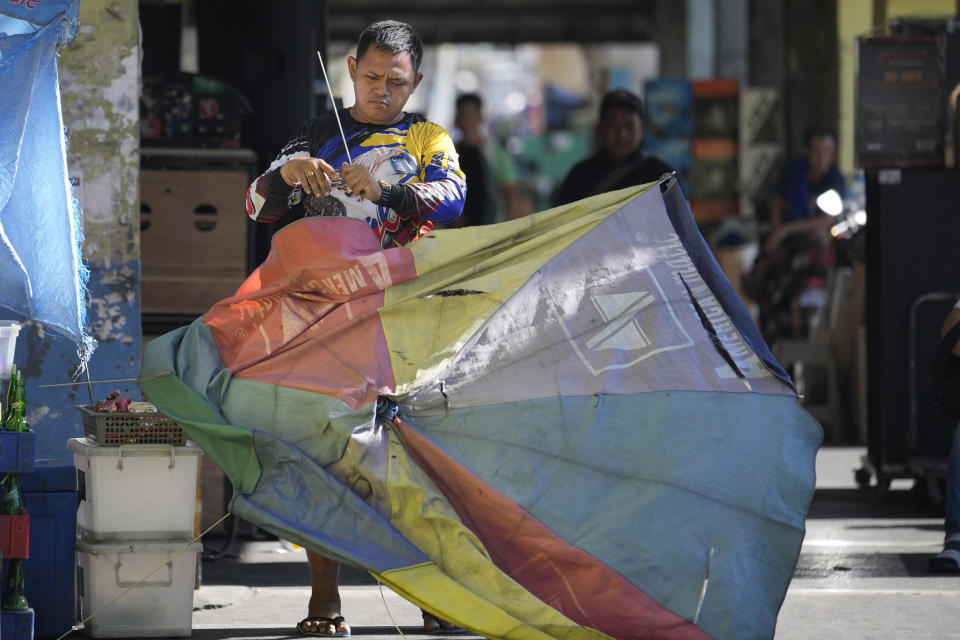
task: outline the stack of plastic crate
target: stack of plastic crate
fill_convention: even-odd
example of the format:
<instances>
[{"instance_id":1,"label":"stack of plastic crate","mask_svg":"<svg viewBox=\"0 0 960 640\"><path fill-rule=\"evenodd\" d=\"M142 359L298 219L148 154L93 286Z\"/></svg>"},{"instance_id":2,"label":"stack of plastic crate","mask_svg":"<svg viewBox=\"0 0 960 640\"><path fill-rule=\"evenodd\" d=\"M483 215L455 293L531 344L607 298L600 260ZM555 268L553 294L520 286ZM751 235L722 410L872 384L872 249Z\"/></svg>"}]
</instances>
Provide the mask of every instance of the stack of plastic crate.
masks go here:
<instances>
[{"instance_id":1,"label":"stack of plastic crate","mask_svg":"<svg viewBox=\"0 0 960 640\"><path fill-rule=\"evenodd\" d=\"M81 621L96 613L85 625L87 636L119 638L187 636L191 635L196 563L202 544L193 542L199 447L188 441L174 421L159 413L98 413L88 406L80 406L86 437L68 441L78 476L79 505L77 515L77 594Z\"/></svg>"}]
</instances>

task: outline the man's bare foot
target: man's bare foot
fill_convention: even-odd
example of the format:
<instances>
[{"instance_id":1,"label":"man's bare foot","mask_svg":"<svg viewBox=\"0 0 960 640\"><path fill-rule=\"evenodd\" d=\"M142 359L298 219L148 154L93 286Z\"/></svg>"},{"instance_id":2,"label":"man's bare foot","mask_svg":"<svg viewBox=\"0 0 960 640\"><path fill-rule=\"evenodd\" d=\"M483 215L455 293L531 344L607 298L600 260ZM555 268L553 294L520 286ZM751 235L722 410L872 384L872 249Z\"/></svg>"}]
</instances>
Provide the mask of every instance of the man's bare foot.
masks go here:
<instances>
[{"instance_id":1,"label":"man's bare foot","mask_svg":"<svg viewBox=\"0 0 960 640\"><path fill-rule=\"evenodd\" d=\"M465 630L426 612L422 612L424 632L429 634L446 635L464 634Z\"/></svg>"},{"instance_id":2,"label":"man's bare foot","mask_svg":"<svg viewBox=\"0 0 960 640\"><path fill-rule=\"evenodd\" d=\"M299 623L297 629L304 635L349 636L351 631L340 612L339 593L333 602L318 596L311 596L308 606L308 617Z\"/></svg>"},{"instance_id":3,"label":"man's bare foot","mask_svg":"<svg viewBox=\"0 0 960 640\"><path fill-rule=\"evenodd\" d=\"M341 602L338 587L339 563L324 556L308 551L307 555L311 579L311 595L308 606L308 616L296 626L299 632L306 635L335 636L350 636L350 628L344 621L340 612Z\"/></svg>"},{"instance_id":4,"label":"man's bare foot","mask_svg":"<svg viewBox=\"0 0 960 640\"><path fill-rule=\"evenodd\" d=\"M350 628L345 622L343 617L338 613L325 616L311 614L297 625L297 629L301 634L308 635L333 636L345 637L350 635Z\"/></svg>"}]
</instances>

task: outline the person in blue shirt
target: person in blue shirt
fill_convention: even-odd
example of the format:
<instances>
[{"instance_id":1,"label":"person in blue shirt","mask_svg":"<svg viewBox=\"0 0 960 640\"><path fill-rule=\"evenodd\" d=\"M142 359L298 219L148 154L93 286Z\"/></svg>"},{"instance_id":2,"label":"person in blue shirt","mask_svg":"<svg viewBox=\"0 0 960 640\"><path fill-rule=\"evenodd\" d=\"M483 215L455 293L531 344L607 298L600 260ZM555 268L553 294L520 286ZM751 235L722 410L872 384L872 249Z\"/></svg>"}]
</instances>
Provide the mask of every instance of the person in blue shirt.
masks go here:
<instances>
[{"instance_id":1,"label":"person in blue shirt","mask_svg":"<svg viewBox=\"0 0 960 640\"><path fill-rule=\"evenodd\" d=\"M761 250L753 269L744 279L750 295L759 305L759 319L767 341L775 341L779 338L802 339L809 329L809 321L817 306L829 272L835 261L835 244L829 231L838 220L820 209L816 201L821 194L833 190L841 200L845 194L845 181L836 164L836 136L832 130L819 127L806 131L804 154L788 162L784 167L769 203L770 229L761 243Z\"/></svg>"},{"instance_id":2,"label":"person in blue shirt","mask_svg":"<svg viewBox=\"0 0 960 640\"><path fill-rule=\"evenodd\" d=\"M768 253L776 250L787 238L799 234L817 237L826 237L835 222L833 218L818 209L815 198L833 188L842 199L845 194L845 181L836 164L836 134L829 128L815 127L805 133L805 151L803 155L787 163L784 168L770 203L770 231L763 247Z\"/></svg>"}]
</instances>

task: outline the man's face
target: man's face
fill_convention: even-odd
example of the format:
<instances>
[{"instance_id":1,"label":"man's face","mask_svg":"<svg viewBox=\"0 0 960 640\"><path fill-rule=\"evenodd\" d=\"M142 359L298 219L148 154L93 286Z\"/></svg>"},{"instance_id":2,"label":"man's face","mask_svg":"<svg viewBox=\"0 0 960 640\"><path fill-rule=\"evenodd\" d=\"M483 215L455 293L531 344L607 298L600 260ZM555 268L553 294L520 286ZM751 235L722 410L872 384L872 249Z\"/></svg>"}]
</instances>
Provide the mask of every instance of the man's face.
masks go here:
<instances>
[{"instance_id":1,"label":"man's face","mask_svg":"<svg viewBox=\"0 0 960 640\"><path fill-rule=\"evenodd\" d=\"M475 132L482 126L482 113L475 103L471 101L463 101L457 108L455 118L455 126L463 131Z\"/></svg>"},{"instance_id":2,"label":"man's face","mask_svg":"<svg viewBox=\"0 0 960 640\"><path fill-rule=\"evenodd\" d=\"M603 147L612 161L620 161L637 149L642 141L643 133L642 123L638 114L630 109L622 107L614 107L609 109L606 115L599 125L599 136Z\"/></svg>"},{"instance_id":3,"label":"man's face","mask_svg":"<svg viewBox=\"0 0 960 640\"><path fill-rule=\"evenodd\" d=\"M348 58L348 67L355 93L354 117L363 122L382 125L391 124L397 121L407 101L416 88L422 78L422 74L415 73L410 54L406 52L395 54L388 50L371 45L359 60L353 57Z\"/></svg>"},{"instance_id":4,"label":"man's face","mask_svg":"<svg viewBox=\"0 0 960 640\"><path fill-rule=\"evenodd\" d=\"M807 149L807 159L812 173L816 176L821 176L826 173L835 160L836 145L834 139L828 135L827 136L815 137L812 138Z\"/></svg>"}]
</instances>

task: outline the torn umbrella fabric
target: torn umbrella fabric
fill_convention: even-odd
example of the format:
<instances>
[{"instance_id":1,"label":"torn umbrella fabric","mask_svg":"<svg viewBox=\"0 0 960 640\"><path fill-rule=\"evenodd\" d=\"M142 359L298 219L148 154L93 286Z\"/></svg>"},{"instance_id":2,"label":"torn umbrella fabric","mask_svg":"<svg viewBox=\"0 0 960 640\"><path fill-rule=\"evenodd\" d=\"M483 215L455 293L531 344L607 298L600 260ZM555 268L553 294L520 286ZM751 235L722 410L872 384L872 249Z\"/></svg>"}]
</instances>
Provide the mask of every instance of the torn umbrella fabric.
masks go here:
<instances>
[{"instance_id":1,"label":"torn umbrella fabric","mask_svg":"<svg viewBox=\"0 0 960 640\"><path fill-rule=\"evenodd\" d=\"M437 231L405 247L382 250L368 227L344 218L308 218L291 224L275 235L270 255L236 293L190 325L150 342L144 358L140 386L161 411L174 417L227 474L235 487L232 512L282 537L365 569L417 605L488 638L770 638L799 553L814 482L814 460L821 428L799 405L785 372L777 365L698 232L673 181L662 193L657 184L617 191L499 225Z\"/></svg>"}]
</instances>

